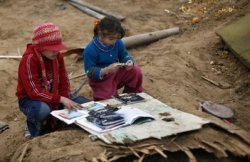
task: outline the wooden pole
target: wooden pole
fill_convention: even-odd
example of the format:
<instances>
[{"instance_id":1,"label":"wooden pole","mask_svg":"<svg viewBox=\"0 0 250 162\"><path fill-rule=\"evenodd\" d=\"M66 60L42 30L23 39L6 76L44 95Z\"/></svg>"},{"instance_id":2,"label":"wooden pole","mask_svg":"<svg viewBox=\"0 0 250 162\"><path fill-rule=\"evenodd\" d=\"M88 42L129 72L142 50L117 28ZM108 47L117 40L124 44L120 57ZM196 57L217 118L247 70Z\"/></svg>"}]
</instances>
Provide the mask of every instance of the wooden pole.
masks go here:
<instances>
[{"instance_id":1,"label":"wooden pole","mask_svg":"<svg viewBox=\"0 0 250 162\"><path fill-rule=\"evenodd\" d=\"M168 29L157 31L148 33L136 35L128 37L126 37L122 39L124 43L127 48L131 48L139 45L146 44L153 42L166 37L179 33L179 27L173 27Z\"/></svg>"},{"instance_id":2,"label":"wooden pole","mask_svg":"<svg viewBox=\"0 0 250 162\"><path fill-rule=\"evenodd\" d=\"M107 15L113 16L122 21L123 19L124 21L125 17L120 15L116 13L114 13L110 11L105 10L98 7L90 4L82 0L71 0L69 1L76 3L74 4L78 4L84 7L86 7L92 10L102 14Z\"/></svg>"},{"instance_id":3,"label":"wooden pole","mask_svg":"<svg viewBox=\"0 0 250 162\"><path fill-rule=\"evenodd\" d=\"M23 57L21 56L0 56L0 59L21 59Z\"/></svg>"},{"instance_id":4,"label":"wooden pole","mask_svg":"<svg viewBox=\"0 0 250 162\"><path fill-rule=\"evenodd\" d=\"M73 2L74 1L69 1L69 3L83 12L87 13L89 15L99 19L102 19L106 16L105 15L101 14L86 7L85 7Z\"/></svg>"}]
</instances>

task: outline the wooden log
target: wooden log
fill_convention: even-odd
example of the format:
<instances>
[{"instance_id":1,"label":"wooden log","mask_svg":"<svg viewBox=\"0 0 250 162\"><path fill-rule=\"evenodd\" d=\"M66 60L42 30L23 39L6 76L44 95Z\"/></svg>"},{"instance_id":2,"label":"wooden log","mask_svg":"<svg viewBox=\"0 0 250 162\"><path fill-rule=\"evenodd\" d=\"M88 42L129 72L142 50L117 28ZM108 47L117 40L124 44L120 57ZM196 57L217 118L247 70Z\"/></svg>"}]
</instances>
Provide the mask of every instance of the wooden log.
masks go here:
<instances>
[{"instance_id":1,"label":"wooden log","mask_svg":"<svg viewBox=\"0 0 250 162\"><path fill-rule=\"evenodd\" d=\"M102 14L107 15L113 16L120 20L121 21L125 19L125 17L116 13L114 13L110 11L105 10L93 5L86 2L82 0L71 0L69 1L76 3L74 4L78 4L84 7L86 7L92 10Z\"/></svg>"},{"instance_id":2,"label":"wooden log","mask_svg":"<svg viewBox=\"0 0 250 162\"><path fill-rule=\"evenodd\" d=\"M69 1L69 3L83 12L87 13L89 15L99 19L102 19L106 16L102 14L101 14L86 7L80 5L71 1Z\"/></svg>"},{"instance_id":3,"label":"wooden log","mask_svg":"<svg viewBox=\"0 0 250 162\"><path fill-rule=\"evenodd\" d=\"M122 39L124 43L127 48L131 48L136 46L144 44L144 45L158 40L175 34L179 33L179 27L173 27L168 29L157 31L148 33L136 35L128 37L126 37Z\"/></svg>"}]
</instances>

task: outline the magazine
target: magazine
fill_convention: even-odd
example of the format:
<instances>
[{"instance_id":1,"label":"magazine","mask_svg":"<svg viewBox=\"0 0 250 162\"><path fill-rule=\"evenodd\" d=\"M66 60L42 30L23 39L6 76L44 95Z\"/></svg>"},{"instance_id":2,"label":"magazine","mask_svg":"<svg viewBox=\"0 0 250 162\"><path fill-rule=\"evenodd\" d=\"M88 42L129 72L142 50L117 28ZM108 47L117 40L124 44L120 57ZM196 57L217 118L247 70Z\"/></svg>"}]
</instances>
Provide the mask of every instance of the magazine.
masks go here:
<instances>
[{"instance_id":1,"label":"magazine","mask_svg":"<svg viewBox=\"0 0 250 162\"><path fill-rule=\"evenodd\" d=\"M145 101L145 99L141 96L139 94L133 93L122 93L124 94L115 95L114 98L115 98L124 103L124 104L128 104L140 102Z\"/></svg>"},{"instance_id":2,"label":"magazine","mask_svg":"<svg viewBox=\"0 0 250 162\"><path fill-rule=\"evenodd\" d=\"M82 104L81 103L82 109L71 111L67 110L69 109L56 110L52 111L51 114L51 115L64 122L67 124L72 124L77 120L84 117L88 116L88 112L92 110L97 110L101 108L104 108L106 105L99 102L89 101L91 102L89 102Z\"/></svg>"},{"instance_id":3,"label":"magazine","mask_svg":"<svg viewBox=\"0 0 250 162\"><path fill-rule=\"evenodd\" d=\"M85 111L87 113L92 110L97 110L105 107L107 105L99 102L91 101L86 103L81 104L82 109L81 110Z\"/></svg>"},{"instance_id":4,"label":"magazine","mask_svg":"<svg viewBox=\"0 0 250 162\"><path fill-rule=\"evenodd\" d=\"M60 112L59 114L60 116L66 118L67 119L71 119L82 116L83 114L80 112L76 110L69 111L67 110L63 112Z\"/></svg>"},{"instance_id":5,"label":"magazine","mask_svg":"<svg viewBox=\"0 0 250 162\"><path fill-rule=\"evenodd\" d=\"M82 118L75 121L76 124L87 131L88 131L91 133L95 132L96 133L101 133L109 131L122 127L127 126L133 124L137 124L151 121L155 119L153 116L137 108L134 108L126 106L121 106L121 108L117 111L114 113L120 115L123 117L123 123L115 123L118 125L110 125L107 127L103 127L95 123L91 122L86 119L89 117Z\"/></svg>"},{"instance_id":6,"label":"magazine","mask_svg":"<svg viewBox=\"0 0 250 162\"><path fill-rule=\"evenodd\" d=\"M75 121L76 120L87 116L87 114L83 112L81 112L78 110L70 111L67 109L63 109L61 110L55 110L51 112L51 115L64 122L69 125L69 124L73 124Z\"/></svg>"}]
</instances>

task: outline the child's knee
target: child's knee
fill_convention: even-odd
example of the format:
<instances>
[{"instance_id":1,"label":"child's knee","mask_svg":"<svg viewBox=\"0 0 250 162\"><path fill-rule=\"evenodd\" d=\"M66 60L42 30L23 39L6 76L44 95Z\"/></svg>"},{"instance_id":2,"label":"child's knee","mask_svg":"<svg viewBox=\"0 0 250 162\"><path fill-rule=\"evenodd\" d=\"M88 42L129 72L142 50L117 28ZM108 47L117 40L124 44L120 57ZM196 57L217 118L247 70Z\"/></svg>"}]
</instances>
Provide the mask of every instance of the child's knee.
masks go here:
<instances>
[{"instance_id":1,"label":"child's knee","mask_svg":"<svg viewBox=\"0 0 250 162\"><path fill-rule=\"evenodd\" d=\"M42 102L41 105L40 109L39 107L38 116L37 117L39 121L43 121L43 120L47 119L48 115L49 116L51 111L49 105L47 104Z\"/></svg>"},{"instance_id":2,"label":"child's knee","mask_svg":"<svg viewBox=\"0 0 250 162\"><path fill-rule=\"evenodd\" d=\"M137 77L142 77L142 71L140 67L138 65L134 65L133 70L134 75L139 76Z\"/></svg>"}]
</instances>

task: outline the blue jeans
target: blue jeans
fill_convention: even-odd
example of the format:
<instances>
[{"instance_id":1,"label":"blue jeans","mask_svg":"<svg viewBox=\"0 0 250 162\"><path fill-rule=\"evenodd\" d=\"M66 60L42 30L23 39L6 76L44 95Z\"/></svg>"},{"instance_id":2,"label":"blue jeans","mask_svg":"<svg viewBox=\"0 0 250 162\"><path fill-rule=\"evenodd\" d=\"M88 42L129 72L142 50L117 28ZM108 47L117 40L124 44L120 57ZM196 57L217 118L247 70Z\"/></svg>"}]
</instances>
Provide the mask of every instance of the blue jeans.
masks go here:
<instances>
[{"instance_id":1,"label":"blue jeans","mask_svg":"<svg viewBox=\"0 0 250 162\"><path fill-rule=\"evenodd\" d=\"M24 113L27 119L27 123L28 129L32 137L38 136L42 134L42 133L47 130L44 130L44 124L45 122L49 116L51 111L50 107L47 103L40 101L31 100L30 98L24 98L20 100L19 101L19 106L20 110ZM90 100L80 96L72 95L71 98L74 101L81 104L82 103L89 102Z\"/></svg>"}]
</instances>

